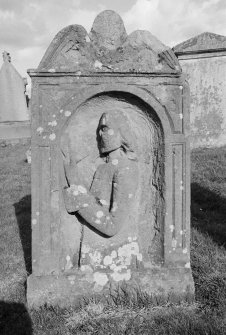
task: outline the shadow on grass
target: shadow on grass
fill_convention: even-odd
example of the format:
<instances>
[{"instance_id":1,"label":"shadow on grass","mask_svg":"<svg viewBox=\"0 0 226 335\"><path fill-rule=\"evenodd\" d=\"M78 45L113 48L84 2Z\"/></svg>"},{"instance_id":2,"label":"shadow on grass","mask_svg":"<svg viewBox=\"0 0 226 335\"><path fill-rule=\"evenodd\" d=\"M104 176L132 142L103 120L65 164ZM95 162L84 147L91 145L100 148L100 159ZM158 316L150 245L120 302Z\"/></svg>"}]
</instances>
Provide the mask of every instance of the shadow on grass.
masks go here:
<instances>
[{"instance_id":1,"label":"shadow on grass","mask_svg":"<svg viewBox=\"0 0 226 335\"><path fill-rule=\"evenodd\" d=\"M31 203L31 195L27 195L24 197L18 202L14 204L15 212L15 213L17 220L19 231L22 246L24 255L26 270L29 276L29 273L30 275L32 270L31 253Z\"/></svg>"},{"instance_id":2,"label":"shadow on grass","mask_svg":"<svg viewBox=\"0 0 226 335\"><path fill-rule=\"evenodd\" d=\"M32 335L32 324L31 319L26 308L23 304L19 303L13 303L0 301L0 334L3 335Z\"/></svg>"},{"instance_id":3,"label":"shadow on grass","mask_svg":"<svg viewBox=\"0 0 226 335\"><path fill-rule=\"evenodd\" d=\"M207 233L219 246L224 246L226 249L226 199L211 190L202 186L197 183L191 183L191 218L192 226L196 228L203 233Z\"/></svg>"}]
</instances>

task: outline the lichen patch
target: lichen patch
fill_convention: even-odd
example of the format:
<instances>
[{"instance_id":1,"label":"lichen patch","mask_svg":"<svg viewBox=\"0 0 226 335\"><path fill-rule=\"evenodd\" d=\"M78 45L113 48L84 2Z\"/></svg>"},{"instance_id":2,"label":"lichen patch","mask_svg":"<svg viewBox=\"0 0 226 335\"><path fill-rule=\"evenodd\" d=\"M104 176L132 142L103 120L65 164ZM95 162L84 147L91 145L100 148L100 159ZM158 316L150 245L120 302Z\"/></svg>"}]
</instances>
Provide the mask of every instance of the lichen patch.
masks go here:
<instances>
[{"instance_id":1,"label":"lichen patch","mask_svg":"<svg viewBox=\"0 0 226 335\"><path fill-rule=\"evenodd\" d=\"M106 266L111 265L113 260L112 261L112 257L108 255L104 257L103 264Z\"/></svg>"},{"instance_id":2,"label":"lichen patch","mask_svg":"<svg viewBox=\"0 0 226 335\"><path fill-rule=\"evenodd\" d=\"M171 232L173 232L175 228L174 225L170 225L170 227L169 227Z\"/></svg>"},{"instance_id":3,"label":"lichen patch","mask_svg":"<svg viewBox=\"0 0 226 335\"><path fill-rule=\"evenodd\" d=\"M112 279L117 282L124 280L127 281L131 279L131 271L132 270L128 269L124 272L118 272L116 271L111 274Z\"/></svg>"},{"instance_id":4,"label":"lichen patch","mask_svg":"<svg viewBox=\"0 0 226 335\"><path fill-rule=\"evenodd\" d=\"M103 199L100 199L99 201L101 204L106 206L109 205L107 201Z\"/></svg>"},{"instance_id":5,"label":"lichen patch","mask_svg":"<svg viewBox=\"0 0 226 335\"><path fill-rule=\"evenodd\" d=\"M96 216L98 217L96 218L100 218L103 217L104 213L101 211L97 211Z\"/></svg>"},{"instance_id":6,"label":"lichen patch","mask_svg":"<svg viewBox=\"0 0 226 335\"><path fill-rule=\"evenodd\" d=\"M32 224L35 225L37 224L37 219L32 219Z\"/></svg>"},{"instance_id":7,"label":"lichen patch","mask_svg":"<svg viewBox=\"0 0 226 335\"><path fill-rule=\"evenodd\" d=\"M48 125L53 127L57 126L57 121L55 120L48 122Z\"/></svg>"},{"instance_id":8,"label":"lichen patch","mask_svg":"<svg viewBox=\"0 0 226 335\"><path fill-rule=\"evenodd\" d=\"M39 127L35 130L40 134L42 134L43 130L44 131L43 127Z\"/></svg>"},{"instance_id":9,"label":"lichen patch","mask_svg":"<svg viewBox=\"0 0 226 335\"><path fill-rule=\"evenodd\" d=\"M67 117L69 117L71 115L71 111L65 111L64 115Z\"/></svg>"},{"instance_id":10,"label":"lichen patch","mask_svg":"<svg viewBox=\"0 0 226 335\"><path fill-rule=\"evenodd\" d=\"M96 250L92 253L91 251L89 254L90 259L92 264L94 267L100 265L101 261L102 261L102 257L101 253L97 250Z\"/></svg>"},{"instance_id":11,"label":"lichen patch","mask_svg":"<svg viewBox=\"0 0 226 335\"><path fill-rule=\"evenodd\" d=\"M112 162L113 165L118 165L118 159L113 159Z\"/></svg>"},{"instance_id":12,"label":"lichen patch","mask_svg":"<svg viewBox=\"0 0 226 335\"><path fill-rule=\"evenodd\" d=\"M179 117L182 121L183 118L183 114L181 113L180 112Z\"/></svg>"},{"instance_id":13,"label":"lichen patch","mask_svg":"<svg viewBox=\"0 0 226 335\"><path fill-rule=\"evenodd\" d=\"M109 129L108 132L108 133L110 136L114 135L114 130L113 129Z\"/></svg>"},{"instance_id":14,"label":"lichen patch","mask_svg":"<svg viewBox=\"0 0 226 335\"><path fill-rule=\"evenodd\" d=\"M89 265L82 265L80 268L81 271L83 272L92 273L93 271L92 267Z\"/></svg>"},{"instance_id":15,"label":"lichen patch","mask_svg":"<svg viewBox=\"0 0 226 335\"><path fill-rule=\"evenodd\" d=\"M78 185L78 191L81 193L86 194L87 192L86 188L84 186L80 185Z\"/></svg>"},{"instance_id":16,"label":"lichen patch","mask_svg":"<svg viewBox=\"0 0 226 335\"><path fill-rule=\"evenodd\" d=\"M56 139L56 135L57 134L53 133L49 135L49 139L52 141Z\"/></svg>"},{"instance_id":17,"label":"lichen patch","mask_svg":"<svg viewBox=\"0 0 226 335\"><path fill-rule=\"evenodd\" d=\"M94 67L97 69L102 69L103 64L99 61L97 59L94 63Z\"/></svg>"},{"instance_id":18,"label":"lichen patch","mask_svg":"<svg viewBox=\"0 0 226 335\"><path fill-rule=\"evenodd\" d=\"M114 249L111 253L112 260L113 259L117 257L117 253Z\"/></svg>"},{"instance_id":19,"label":"lichen patch","mask_svg":"<svg viewBox=\"0 0 226 335\"><path fill-rule=\"evenodd\" d=\"M176 239L172 239L172 247L175 248L176 248L177 244L177 240Z\"/></svg>"},{"instance_id":20,"label":"lichen patch","mask_svg":"<svg viewBox=\"0 0 226 335\"><path fill-rule=\"evenodd\" d=\"M113 206L111 211L114 212L118 209L118 206L116 202L113 202Z\"/></svg>"},{"instance_id":21,"label":"lichen patch","mask_svg":"<svg viewBox=\"0 0 226 335\"><path fill-rule=\"evenodd\" d=\"M88 253L90 251L90 247L89 246L84 244L82 247L82 252L84 253Z\"/></svg>"},{"instance_id":22,"label":"lichen patch","mask_svg":"<svg viewBox=\"0 0 226 335\"><path fill-rule=\"evenodd\" d=\"M71 259L69 255L66 256L66 261L65 270L70 270L73 266L72 261L71 263Z\"/></svg>"}]
</instances>

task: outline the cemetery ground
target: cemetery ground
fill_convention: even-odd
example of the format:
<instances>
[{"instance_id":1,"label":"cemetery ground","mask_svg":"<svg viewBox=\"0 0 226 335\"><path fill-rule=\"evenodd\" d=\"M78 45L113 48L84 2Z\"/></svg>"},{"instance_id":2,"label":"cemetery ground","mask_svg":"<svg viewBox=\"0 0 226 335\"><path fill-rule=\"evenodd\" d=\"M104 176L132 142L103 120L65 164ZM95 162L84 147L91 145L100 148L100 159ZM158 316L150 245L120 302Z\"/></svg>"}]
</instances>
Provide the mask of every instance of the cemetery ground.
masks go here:
<instances>
[{"instance_id":1,"label":"cemetery ground","mask_svg":"<svg viewBox=\"0 0 226 335\"><path fill-rule=\"evenodd\" d=\"M191 265L195 283L196 295L196 301L172 302L168 299L147 295L138 290L130 291L126 289L112 292L111 296L104 300L97 297L82 300L78 306L63 309L59 307L43 306L38 309L27 310L25 296L27 275L31 273L31 211L30 166L26 161L25 153L30 144L15 144L0 147L0 277L0 335L10 335L101 334L171 334L175 335L208 334L215 334L222 335L226 333L226 177L225 169L226 163L226 147L209 149L197 149L192 152L191 199L191 223L192 227L191 242Z\"/></svg>"}]
</instances>

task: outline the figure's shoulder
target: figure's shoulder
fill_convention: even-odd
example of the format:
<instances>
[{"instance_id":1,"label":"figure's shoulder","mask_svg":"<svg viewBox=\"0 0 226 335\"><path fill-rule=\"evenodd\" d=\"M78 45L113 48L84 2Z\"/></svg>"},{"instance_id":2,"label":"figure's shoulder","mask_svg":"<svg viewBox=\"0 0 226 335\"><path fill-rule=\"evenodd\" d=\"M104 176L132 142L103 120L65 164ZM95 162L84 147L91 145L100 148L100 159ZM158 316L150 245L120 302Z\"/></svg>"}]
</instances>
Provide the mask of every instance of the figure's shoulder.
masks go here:
<instances>
[{"instance_id":1,"label":"figure's shoulder","mask_svg":"<svg viewBox=\"0 0 226 335\"><path fill-rule=\"evenodd\" d=\"M128 159L127 157L123 157L123 158L119 160L117 167L118 167L115 172L118 175L137 175L138 170L138 166L137 161Z\"/></svg>"}]
</instances>

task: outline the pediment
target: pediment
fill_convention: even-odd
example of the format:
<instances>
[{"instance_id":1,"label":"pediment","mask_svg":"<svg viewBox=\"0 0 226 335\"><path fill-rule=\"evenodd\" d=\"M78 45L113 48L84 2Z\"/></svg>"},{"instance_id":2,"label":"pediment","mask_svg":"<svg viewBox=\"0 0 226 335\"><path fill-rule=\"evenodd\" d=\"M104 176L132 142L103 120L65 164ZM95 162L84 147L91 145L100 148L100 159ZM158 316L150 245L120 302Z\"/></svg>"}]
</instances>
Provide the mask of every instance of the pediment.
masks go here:
<instances>
[{"instance_id":1,"label":"pediment","mask_svg":"<svg viewBox=\"0 0 226 335\"><path fill-rule=\"evenodd\" d=\"M117 13L108 10L99 14L94 21L90 34L81 25L71 25L61 30L55 37L46 52L37 70L55 72L77 72L79 76L81 74L97 72L134 73L176 73L181 71L179 63L173 51L162 43L148 31L140 30L135 31L127 35L122 19Z\"/></svg>"},{"instance_id":2,"label":"pediment","mask_svg":"<svg viewBox=\"0 0 226 335\"><path fill-rule=\"evenodd\" d=\"M204 33L189 39L175 46L173 49L175 53L182 53L199 52L203 51L204 52L210 50L221 50L225 48L226 48L226 37L221 35L213 34L215 33L204 32Z\"/></svg>"}]
</instances>

